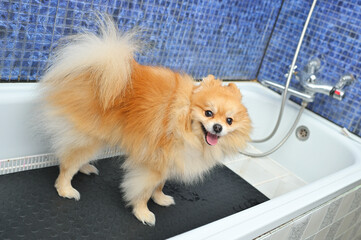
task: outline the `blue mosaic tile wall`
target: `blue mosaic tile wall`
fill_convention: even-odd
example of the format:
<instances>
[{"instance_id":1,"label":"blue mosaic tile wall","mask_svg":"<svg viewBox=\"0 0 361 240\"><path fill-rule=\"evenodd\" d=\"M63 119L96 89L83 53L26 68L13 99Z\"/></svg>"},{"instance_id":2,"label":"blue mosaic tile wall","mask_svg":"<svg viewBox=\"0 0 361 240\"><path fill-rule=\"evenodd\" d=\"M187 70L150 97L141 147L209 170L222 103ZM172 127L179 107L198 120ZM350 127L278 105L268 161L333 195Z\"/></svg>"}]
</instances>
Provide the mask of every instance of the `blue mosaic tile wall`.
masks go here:
<instances>
[{"instance_id":1,"label":"blue mosaic tile wall","mask_svg":"<svg viewBox=\"0 0 361 240\"><path fill-rule=\"evenodd\" d=\"M351 0L328 0L326 1L318 1L315 8L301 48L297 62L298 70L302 69L309 59L315 56L320 57L322 64L318 80L321 83L335 85L343 74L350 73L357 77L357 81L353 85L346 88L346 97L341 101L336 100L325 95L318 94L313 103L309 104L308 108L311 110L360 136L361 136L361 1ZM291 63L302 29L310 8L312 1L287 0L283 4L258 76L258 80L271 80L283 84L287 81L284 75L288 71L288 67ZM302 89L295 78L291 81L291 86L297 89Z\"/></svg>"},{"instance_id":2,"label":"blue mosaic tile wall","mask_svg":"<svg viewBox=\"0 0 361 240\"><path fill-rule=\"evenodd\" d=\"M136 27L143 30L142 37L148 45L148 50L139 56L139 61L144 64L161 65L177 70L187 72L197 78L203 77L211 73L221 78L234 79L251 79L255 78L282 0L272 1L250 1L222 0L218 1L198 0L179 1L175 0L156 0L118 1L93 0L61 1L50 0L46 1L28 0L2 1L0 3L0 43L2 47L0 51L0 77L2 81L36 81L40 77L50 53L59 38L77 32L81 27L92 28L93 19L96 11L110 13L123 31Z\"/></svg>"}]
</instances>

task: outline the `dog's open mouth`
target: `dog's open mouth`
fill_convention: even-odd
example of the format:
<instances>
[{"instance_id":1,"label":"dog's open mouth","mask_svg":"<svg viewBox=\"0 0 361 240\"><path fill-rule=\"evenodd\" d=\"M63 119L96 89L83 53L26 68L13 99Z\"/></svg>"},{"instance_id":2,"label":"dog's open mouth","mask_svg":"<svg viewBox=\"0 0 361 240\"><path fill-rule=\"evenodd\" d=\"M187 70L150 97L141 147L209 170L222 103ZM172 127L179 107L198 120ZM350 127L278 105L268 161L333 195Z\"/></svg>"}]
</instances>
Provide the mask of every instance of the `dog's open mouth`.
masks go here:
<instances>
[{"instance_id":1,"label":"dog's open mouth","mask_svg":"<svg viewBox=\"0 0 361 240\"><path fill-rule=\"evenodd\" d=\"M217 144L219 136L211 133L207 131L203 125L204 124L201 124L203 132L204 132L205 136L205 140L207 144L213 146Z\"/></svg>"}]
</instances>

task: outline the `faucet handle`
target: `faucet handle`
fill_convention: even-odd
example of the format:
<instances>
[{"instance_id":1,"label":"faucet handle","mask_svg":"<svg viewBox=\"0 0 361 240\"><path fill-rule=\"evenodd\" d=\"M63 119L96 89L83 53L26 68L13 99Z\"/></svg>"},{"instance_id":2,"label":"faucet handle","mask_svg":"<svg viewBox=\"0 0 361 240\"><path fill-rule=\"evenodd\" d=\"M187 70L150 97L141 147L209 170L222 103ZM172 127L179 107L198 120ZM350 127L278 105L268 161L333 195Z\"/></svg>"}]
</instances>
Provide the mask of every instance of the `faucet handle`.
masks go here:
<instances>
[{"instance_id":1,"label":"faucet handle","mask_svg":"<svg viewBox=\"0 0 361 240\"><path fill-rule=\"evenodd\" d=\"M290 70L291 70L292 65L289 65L288 69L289 67L289 71L286 73L284 75L285 78L288 78ZM295 74L296 76L297 72L295 72L297 68L297 64L296 66L295 64L292 70L292 74Z\"/></svg>"},{"instance_id":2,"label":"faucet handle","mask_svg":"<svg viewBox=\"0 0 361 240\"><path fill-rule=\"evenodd\" d=\"M321 63L322 65L320 58L316 57L314 57L310 59L307 63L304 68L304 71L308 73L309 74L314 74L318 72L321 68Z\"/></svg>"},{"instance_id":3,"label":"faucet handle","mask_svg":"<svg viewBox=\"0 0 361 240\"><path fill-rule=\"evenodd\" d=\"M341 77L339 81L336 85L335 88L339 89L343 89L344 87L349 85L353 83L355 81L355 77L351 74L346 74L342 76Z\"/></svg>"},{"instance_id":4,"label":"faucet handle","mask_svg":"<svg viewBox=\"0 0 361 240\"><path fill-rule=\"evenodd\" d=\"M335 87L334 86L330 92L330 96L331 96L336 99L340 101L344 98L345 92L346 91L338 89Z\"/></svg>"},{"instance_id":5,"label":"faucet handle","mask_svg":"<svg viewBox=\"0 0 361 240\"><path fill-rule=\"evenodd\" d=\"M342 76L341 77L338 83L334 86L330 92L330 95L334 98L338 100L342 100L344 98L345 92L343 89L344 87L349 85L353 83L355 81L355 77L351 74L346 74Z\"/></svg>"}]
</instances>

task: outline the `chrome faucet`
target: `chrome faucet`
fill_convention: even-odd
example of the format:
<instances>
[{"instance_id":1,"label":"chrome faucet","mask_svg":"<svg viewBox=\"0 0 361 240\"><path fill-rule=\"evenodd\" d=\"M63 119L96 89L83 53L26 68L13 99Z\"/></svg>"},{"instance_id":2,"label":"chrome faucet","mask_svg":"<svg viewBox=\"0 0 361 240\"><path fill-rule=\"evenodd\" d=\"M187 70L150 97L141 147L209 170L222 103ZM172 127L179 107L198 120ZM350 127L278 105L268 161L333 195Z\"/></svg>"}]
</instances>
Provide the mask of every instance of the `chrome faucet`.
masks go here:
<instances>
[{"instance_id":1,"label":"chrome faucet","mask_svg":"<svg viewBox=\"0 0 361 240\"><path fill-rule=\"evenodd\" d=\"M326 85L317 83L317 77L316 75L320 68L322 62L318 58L314 58L309 61L306 65L303 70L296 74L295 73L296 78L300 83L308 94L313 95L317 93L321 93L332 97L338 100L342 100L345 94L344 87L351 84L355 79L352 74L343 75L335 86L330 85Z\"/></svg>"},{"instance_id":2,"label":"chrome faucet","mask_svg":"<svg viewBox=\"0 0 361 240\"><path fill-rule=\"evenodd\" d=\"M317 93L328 95L338 100L343 100L345 93L344 88L349 85L353 83L355 80L354 76L350 74L343 75L335 86L317 83L317 77L316 75L319 71L321 67L321 62L319 58L312 58L300 72L296 72L297 66L292 70L292 73L300 83L304 90L303 92L298 91L291 88L288 89L288 93L293 96L298 97L307 102L312 102L314 99L314 95ZM262 84L269 87L273 87L282 91L285 89L282 85L268 81L262 81ZM284 76L288 78L288 73Z\"/></svg>"}]
</instances>

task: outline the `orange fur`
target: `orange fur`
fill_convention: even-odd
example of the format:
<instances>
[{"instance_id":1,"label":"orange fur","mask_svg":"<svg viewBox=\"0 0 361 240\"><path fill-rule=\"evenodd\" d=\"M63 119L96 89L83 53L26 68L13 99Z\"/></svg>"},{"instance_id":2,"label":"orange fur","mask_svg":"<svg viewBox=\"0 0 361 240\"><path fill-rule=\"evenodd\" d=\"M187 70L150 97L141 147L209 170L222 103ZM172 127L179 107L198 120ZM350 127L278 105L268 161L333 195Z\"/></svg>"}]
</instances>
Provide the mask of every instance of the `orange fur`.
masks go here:
<instances>
[{"instance_id":1,"label":"orange fur","mask_svg":"<svg viewBox=\"0 0 361 240\"><path fill-rule=\"evenodd\" d=\"M129 48L136 49L130 41L125 41L126 35L109 34L105 36L96 36L102 44L106 44L110 38L119 55L113 56L99 54L101 61L87 62L77 65L68 54L77 54L76 49L81 47L71 43L59 51L51 66L44 76L42 82L45 92L46 106L44 110L49 131L53 134L53 144L60 161L60 173L55 186L60 196L79 199L80 195L71 185L70 180L78 170L87 173L98 172L93 167L88 165L89 160L97 149L106 144L120 147L128 157L123 166L126 172L121 186L125 199L133 208L134 215L141 221L154 226L155 216L147 209L147 201L151 198L160 205L167 206L175 203L172 198L163 194L162 189L167 179L176 179L186 182L192 182L198 179L227 155L237 154L240 149L244 147L249 139L251 125L246 108L241 103L242 96L237 87L232 83L222 87L222 82L210 75L198 86L189 75L177 73L165 68L139 65L133 58L129 58L129 51L122 55L122 51ZM205 138L216 123L223 126L222 132L218 134L218 143L214 146L208 146ZM114 31L115 26L109 19L105 19L105 24L100 26L107 29L103 34ZM117 61L125 62L129 67L122 69L112 67L98 68L107 64L116 65ZM83 36L81 44L91 46L90 40ZM207 110L212 110L213 117L204 116ZM227 118L232 118L232 125L227 123ZM69 46L74 53L70 53ZM89 56L83 58L94 59Z\"/></svg>"}]
</instances>

